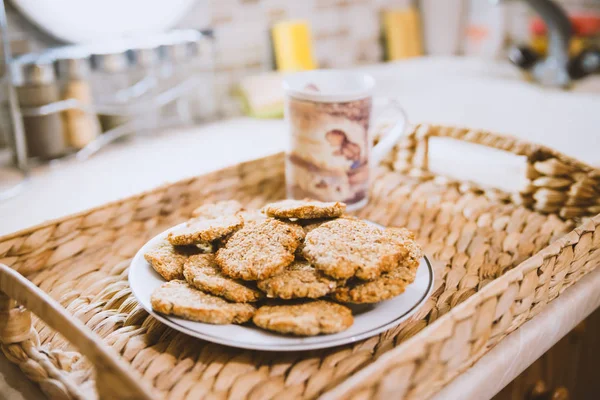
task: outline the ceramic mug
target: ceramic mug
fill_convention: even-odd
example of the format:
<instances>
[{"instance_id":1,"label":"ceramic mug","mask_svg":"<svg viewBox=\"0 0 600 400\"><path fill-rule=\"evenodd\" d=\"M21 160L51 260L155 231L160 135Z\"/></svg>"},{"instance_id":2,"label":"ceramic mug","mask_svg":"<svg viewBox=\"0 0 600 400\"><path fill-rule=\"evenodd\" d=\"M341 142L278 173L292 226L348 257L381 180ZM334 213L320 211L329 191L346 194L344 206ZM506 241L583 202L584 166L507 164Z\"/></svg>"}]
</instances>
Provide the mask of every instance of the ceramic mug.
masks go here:
<instances>
[{"instance_id":1,"label":"ceramic mug","mask_svg":"<svg viewBox=\"0 0 600 400\"><path fill-rule=\"evenodd\" d=\"M397 115L395 124L374 147L370 129L373 105L374 78L366 74L352 71L316 70L288 75L284 80L285 102L285 117L290 130L290 140L286 155L286 182L288 198L298 199L309 198L325 201L344 201L350 210L360 208L367 203L371 169L380 162L404 133L407 123L406 115L400 106L391 101L388 106L393 108Z\"/></svg>"}]
</instances>

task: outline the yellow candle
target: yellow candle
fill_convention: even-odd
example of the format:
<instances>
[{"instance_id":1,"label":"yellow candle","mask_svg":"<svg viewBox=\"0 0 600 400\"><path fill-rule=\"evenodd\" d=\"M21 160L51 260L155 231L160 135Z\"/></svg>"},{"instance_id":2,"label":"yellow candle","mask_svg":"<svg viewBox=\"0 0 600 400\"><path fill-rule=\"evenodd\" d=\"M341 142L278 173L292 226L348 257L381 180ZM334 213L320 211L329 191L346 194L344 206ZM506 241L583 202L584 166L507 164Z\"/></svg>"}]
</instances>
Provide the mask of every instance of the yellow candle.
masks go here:
<instances>
[{"instance_id":1,"label":"yellow candle","mask_svg":"<svg viewBox=\"0 0 600 400\"><path fill-rule=\"evenodd\" d=\"M280 71L298 71L316 69L316 64L313 56L311 35L309 23L305 21L285 21L275 24L272 30L273 43L277 69Z\"/></svg>"},{"instance_id":2,"label":"yellow candle","mask_svg":"<svg viewBox=\"0 0 600 400\"><path fill-rule=\"evenodd\" d=\"M387 10L383 12L383 24L387 59L391 61L412 57L417 57L422 55L421 25L418 11L413 7L409 7L401 10Z\"/></svg>"}]
</instances>

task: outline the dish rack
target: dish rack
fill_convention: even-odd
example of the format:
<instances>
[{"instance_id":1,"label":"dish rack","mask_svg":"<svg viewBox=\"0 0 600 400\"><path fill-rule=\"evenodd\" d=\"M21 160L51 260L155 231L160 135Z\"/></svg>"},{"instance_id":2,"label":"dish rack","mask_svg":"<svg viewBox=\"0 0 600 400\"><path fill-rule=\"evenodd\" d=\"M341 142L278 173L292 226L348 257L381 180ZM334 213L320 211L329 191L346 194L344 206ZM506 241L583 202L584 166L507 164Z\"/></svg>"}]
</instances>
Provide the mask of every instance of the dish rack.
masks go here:
<instances>
[{"instance_id":1,"label":"dish rack","mask_svg":"<svg viewBox=\"0 0 600 400\"><path fill-rule=\"evenodd\" d=\"M318 351L279 353L242 350L201 341L171 330L147 314L132 296L127 279L129 260L147 240L169 227L189 218L193 209L202 203L233 198L253 208L284 197L284 154L276 154L166 186L0 238L0 308L0 340L3 353L51 398L95 398L112 399L173 398L322 398L331 399L401 398L426 399L471 365L506 336L542 310L552 300L596 266L600 259L600 218L599 212L600 171L545 147L489 132L418 124L377 169L368 206L356 214L384 225L405 226L414 231L436 270L433 295L412 319L375 337L349 345ZM428 171L428 139L438 136L452 138L526 156L528 185L517 193L508 193L465 182L440 178Z\"/></svg>"}]
</instances>

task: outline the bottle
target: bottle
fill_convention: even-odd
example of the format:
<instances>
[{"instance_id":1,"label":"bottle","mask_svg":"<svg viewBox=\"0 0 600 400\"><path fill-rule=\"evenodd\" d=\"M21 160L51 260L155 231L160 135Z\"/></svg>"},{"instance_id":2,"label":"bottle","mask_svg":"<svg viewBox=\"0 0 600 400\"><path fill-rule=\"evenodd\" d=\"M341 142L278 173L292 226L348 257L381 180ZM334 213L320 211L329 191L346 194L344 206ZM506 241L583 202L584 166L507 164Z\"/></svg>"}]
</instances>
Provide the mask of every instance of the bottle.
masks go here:
<instances>
[{"instance_id":1,"label":"bottle","mask_svg":"<svg viewBox=\"0 0 600 400\"><path fill-rule=\"evenodd\" d=\"M106 47L96 48L92 50L91 60L92 70L92 88L96 105L98 110L98 116L103 132L109 131L130 121L130 109L129 105L130 99L128 92L130 86L129 67L128 59L124 49L120 46L112 45L107 45Z\"/></svg>"},{"instance_id":2,"label":"bottle","mask_svg":"<svg viewBox=\"0 0 600 400\"><path fill-rule=\"evenodd\" d=\"M160 82L161 93L170 93L188 78L185 64L188 60L187 47L185 42L176 42L161 46L163 67ZM162 107L161 113L168 121L177 119L184 123L189 123L191 116L190 117L189 103L186 97L178 96L172 99L169 95L169 102Z\"/></svg>"},{"instance_id":3,"label":"bottle","mask_svg":"<svg viewBox=\"0 0 600 400\"><path fill-rule=\"evenodd\" d=\"M60 92L52 59L32 56L13 62L13 83L16 89L23 120L28 156L47 160L63 156L69 151L63 123L60 113L54 112L44 115L37 112L35 108L48 105L60 101Z\"/></svg>"},{"instance_id":4,"label":"bottle","mask_svg":"<svg viewBox=\"0 0 600 400\"><path fill-rule=\"evenodd\" d=\"M160 109L157 96L160 92L159 83L160 62L157 45L153 41L144 41L132 44L136 46L128 51L131 67L131 100L134 105L135 115L140 124L140 132L147 134L160 128Z\"/></svg>"},{"instance_id":5,"label":"bottle","mask_svg":"<svg viewBox=\"0 0 600 400\"><path fill-rule=\"evenodd\" d=\"M471 0L469 6L465 37L464 54L470 56L476 56L488 59L496 59L502 56L503 49L507 38L507 10L505 4L494 4L488 1Z\"/></svg>"},{"instance_id":6,"label":"bottle","mask_svg":"<svg viewBox=\"0 0 600 400\"><path fill-rule=\"evenodd\" d=\"M219 105L223 103L223 99L217 97L215 86L215 54L214 37L211 31L203 32L194 31L191 35L192 36L187 43L189 58L186 64L185 73L187 77L193 77L196 82L194 89L187 96L190 103L190 110L193 118L199 122L215 118L219 110Z\"/></svg>"},{"instance_id":7,"label":"bottle","mask_svg":"<svg viewBox=\"0 0 600 400\"><path fill-rule=\"evenodd\" d=\"M193 121L192 102L199 89L200 83L205 84L201 71L196 71L194 67L196 58L201 51L198 41L202 38L200 32L193 30L180 30L172 33L159 48L161 60L160 90L163 95L168 94L169 102L162 107L162 115L168 120L183 124L189 124Z\"/></svg>"},{"instance_id":8,"label":"bottle","mask_svg":"<svg viewBox=\"0 0 600 400\"><path fill-rule=\"evenodd\" d=\"M89 58L87 53L82 51L78 53L69 54L64 54L64 57L57 60L57 67L60 81L62 81L62 96L63 100L74 99L81 105L85 107L85 110L74 108L63 111L63 119L68 142L73 148L80 149L96 139L100 132L100 125L97 117L93 109L93 99L90 81L90 71Z\"/></svg>"},{"instance_id":9,"label":"bottle","mask_svg":"<svg viewBox=\"0 0 600 400\"><path fill-rule=\"evenodd\" d=\"M423 17L423 34L425 49L429 55L438 56L450 56L459 54L461 45L463 40L465 4L466 0L423 0L420 2L421 8L421 14Z\"/></svg>"}]
</instances>

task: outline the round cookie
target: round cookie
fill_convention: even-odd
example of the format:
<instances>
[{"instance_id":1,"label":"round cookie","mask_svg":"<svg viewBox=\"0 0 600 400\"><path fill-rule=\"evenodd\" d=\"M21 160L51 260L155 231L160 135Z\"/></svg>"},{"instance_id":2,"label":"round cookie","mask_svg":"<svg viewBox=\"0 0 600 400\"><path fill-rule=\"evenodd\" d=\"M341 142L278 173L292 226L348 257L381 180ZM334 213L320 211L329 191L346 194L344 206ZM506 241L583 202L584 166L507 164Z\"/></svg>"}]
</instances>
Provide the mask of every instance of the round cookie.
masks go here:
<instances>
[{"instance_id":1,"label":"round cookie","mask_svg":"<svg viewBox=\"0 0 600 400\"><path fill-rule=\"evenodd\" d=\"M197 217L214 218L227 215L232 215L237 213L243 210L243 206L239 202L235 200L226 200L213 203L204 204L198 207L192 211L192 216Z\"/></svg>"},{"instance_id":2,"label":"round cookie","mask_svg":"<svg viewBox=\"0 0 600 400\"><path fill-rule=\"evenodd\" d=\"M402 245L406 247L407 253L405 257L401 260L399 264L414 271L418 268L423 257L423 252L419 244L416 242L414 233L404 228L386 228L385 230L386 234L392 237L396 240L402 243Z\"/></svg>"},{"instance_id":3,"label":"round cookie","mask_svg":"<svg viewBox=\"0 0 600 400\"><path fill-rule=\"evenodd\" d=\"M329 218L321 218L319 219L312 219L300 220L296 221L303 229L306 234L317 228L324 223L332 220ZM304 241L298 247L295 253L296 259L304 260L304 256L303 256L302 252L304 248ZM344 215L339 218L358 220L353 216L348 215Z\"/></svg>"},{"instance_id":4,"label":"round cookie","mask_svg":"<svg viewBox=\"0 0 600 400\"><path fill-rule=\"evenodd\" d=\"M301 242L305 234L299 225L268 218L263 221L250 224L234 233L227 241L224 247L217 251L216 262L221 267L224 274L232 278L247 280L261 280L277 274L294 260L294 252Z\"/></svg>"},{"instance_id":5,"label":"round cookie","mask_svg":"<svg viewBox=\"0 0 600 400\"><path fill-rule=\"evenodd\" d=\"M190 220L185 226L169 233L168 240L172 245L196 245L214 241L232 233L243 226L244 222L241 217L234 215L227 215L214 218L205 218L201 217Z\"/></svg>"},{"instance_id":6,"label":"round cookie","mask_svg":"<svg viewBox=\"0 0 600 400\"><path fill-rule=\"evenodd\" d=\"M383 274L378 278L371 281L363 281L356 279L348 282L346 286L338 288L331 296L337 301L345 303L354 303L358 304L369 303L375 303L395 297L403 293L408 285L414 281L417 269L413 270L404 266L400 266L389 272Z\"/></svg>"},{"instance_id":7,"label":"round cookie","mask_svg":"<svg viewBox=\"0 0 600 400\"><path fill-rule=\"evenodd\" d=\"M216 263L213 254L201 254L191 256L184 265L183 272L185 279L191 286L217 296L222 297L232 302L240 303L255 302L264 296L259 290L249 287L243 282L228 277L222 274L219 267Z\"/></svg>"},{"instance_id":8,"label":"round cookie","mask_svg":"<svg viewBox=\"0 0 600 400\"><path fill-rule=\"evenodd\" d=\"M341 282L327 276L318 271L306 261L295 261L278 274L269 278L257 282L258 288L266 293L267 297L274 298L288 299L301 298L317 298L322 297L334 291Z\"/></svg>"},{"instance_id":9,"label":"round cookie","mask_svg":"<svg viewBox=\"0 0 600 400\"><path fill-rule=\"evenodd\" d=\"M249 320L254 314L256 310L255 307L247 303L231 303L219 297L208 294L193 288L184 281L180 280L175 280L165 283L158 288L154 290L151 296L151 303L154 310L163 314L172 315L190 320L195 321L213 324L220 324L243 323Z\"/></svg>"},{"instance_id":10,"label":"round cookie","mask_svg":"<svg viewBox=\"0 0 600 400\"><path fill-rule=\"evenodd\" d=\"M297 222L303 229L306 235L307 234L321 225L325 222L332 220L330 219L310 219L305 220L298 220ZM304 260L304 257L302 253L304 248L304 240L296 250L295 255L296 259L300 260Z\"/></svg>"},{"instance_id":11,"label":"round cookie","mask_svg":"<svg viewBox=\"0 0 600 400\"><path fill-rule=\"evenodd\" d=\"M271 306L267 305L260 307L255 314L253 318L254 324L261 328L285 334L289 334L301 336L313 336L321 334L330 334L340 332L349 328L353 323L353 317L350 309L342 305L324 300L317 300L300 304L280 305Z\"/></svg>"},{"instance_id":12,"label":"round cookie","mask_svg":"<svg viewBox=\"0 0 600 400\"><path fill-rule=\"evenodd\" d=\"M309 200L295 200L290 199L268 204L262 209L269 217L284 218L313 219L318 218L332 218L341 216L344 212L346 208L346 204L339 202L324 202Z\"/></svg>"},{"instance_id":13,"label":"round cookie","mask_svg":"<svg viewBox=\"0 0 600 400\"><path fill-rule=\"evenodd\" d=\"M339 218L325 223L309 232L306 236L302 256L319 270L336 279L348 279L354 277L364 280L372 280L378 277L383 273L392 270L408 252L403 240L401 240L379 228L360 220L354 219Z\"/></svg>"},{"instance_id":14,"label":"round cookie","mask_svg":"<svg viewBox=\"0 0 600 400\"><path fill-rule=\"evenodd\" d=\"M403 228L387 228L386 233L402 243L408 250L406 256L401 259L396 267L389 272L383 274L375 280L366 282L355 279L347 283L345 287L340 287L332 294L332 298L340 302L361 304L364 303L374 303L392 298L399 295L404 292L406 287L414 281L423 254L421 248L414 239L414 234Z\"/></svg>"},{"instance_id":15,"label":"round cookie","mask_svg":"<svg viewBox=\"0 0 600 400\"><path fill-rule=\"evenodd\" d=\"M159 274L166 280L183 279L183 266L188 257L192 255L200 252L200 250L193 247L176 247L167 242L161 242L161 243L144 254L144 258L152 267Z\"/></svg>"}]
</instances>

